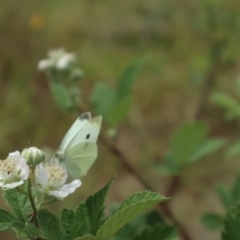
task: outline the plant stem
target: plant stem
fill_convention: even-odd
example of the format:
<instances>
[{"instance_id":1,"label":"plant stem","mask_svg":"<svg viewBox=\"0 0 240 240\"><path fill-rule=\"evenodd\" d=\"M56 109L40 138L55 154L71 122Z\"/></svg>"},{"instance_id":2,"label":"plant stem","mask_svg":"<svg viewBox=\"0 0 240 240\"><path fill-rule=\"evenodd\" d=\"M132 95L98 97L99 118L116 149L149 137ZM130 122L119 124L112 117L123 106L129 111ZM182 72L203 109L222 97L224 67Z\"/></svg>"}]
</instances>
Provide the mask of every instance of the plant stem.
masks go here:
<instances>
[{"instance_id":1,"label":"plant stem","mask_svg":"<svg viewBox=\"0 0 240 240\"><path fill-rule=\"evenodd\" d=\"M31 178L29 178L28 181L28 195L32 208L33 212L32 216L34 224L37 228L39 227L37 217L37 211L34 201L31 189Z\"/></svg>"}]
</instances>

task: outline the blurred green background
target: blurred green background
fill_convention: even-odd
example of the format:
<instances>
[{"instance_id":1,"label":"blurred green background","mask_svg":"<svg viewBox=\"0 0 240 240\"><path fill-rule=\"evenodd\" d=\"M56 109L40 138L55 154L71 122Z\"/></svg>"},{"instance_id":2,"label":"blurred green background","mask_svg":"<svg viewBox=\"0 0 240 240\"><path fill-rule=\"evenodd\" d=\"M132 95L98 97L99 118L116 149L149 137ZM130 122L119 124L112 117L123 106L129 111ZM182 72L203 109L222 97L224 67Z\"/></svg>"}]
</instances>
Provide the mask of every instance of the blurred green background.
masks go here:
<instances>
[{"instance_id":1,"label":"blurred green background","mask_svg":"<svg viewBox=\"0 0 240 240\"><path fill-rule=\"evenodd\" d=\"M142 174L163 196L169 179L150 167L146 167L148 163L161 162L169 147L171 136L182 124L195 120L202 103L204 103L199 119L206 121L211 128L210 135L214 137L226 137L230 143L239 138L239 117L226 118L224 110L210 100L213 91L223 91L238 101L240 97L239 53L240 31L240 6L237 0L189 0L179 1L175 0L161 1L154 0L110 1L81 0L33 1L28 0L16 1L0 1L0 159L5 159L9 152L22 149L29 146L28 141L56 149L65 133L77 116L76 114L63 112L57 108L51 97L46 76L37 71L37 62L45 57L49 49L62 47L78 55L78 66L84 71L85 75L79 86L84 97L88 98L94 85L100 80L114 87L118 76L128 65L140 58L147 57L147 61L139 72L133 93L134 102L126 118L119 128L119 137L116 144ZM219 232L211 232L201 225L200 218L203 213L212 211L223 214L224 210L214 190L218 183L222 183L231 186L240 168L239 158L226 158L222 151L185 169L181 176L181 185L171 202L171 206L175 215L186 227L194 239L220 239ZM61 206L73 207L81 200L92 194L106 184L113 175L118 174L108 197L108 204L119 202L134 192L143 188L121 165L105 146L99 144L99 157L87 176L83 178L83 186L62 203L55 204L51 207L56 213ZM6 232L0 235L0 239L16 239L14 235ZM1 197L1 207L6 205ZM106 131L106 127L101 131Z\"/></svg>"}]
</instances>

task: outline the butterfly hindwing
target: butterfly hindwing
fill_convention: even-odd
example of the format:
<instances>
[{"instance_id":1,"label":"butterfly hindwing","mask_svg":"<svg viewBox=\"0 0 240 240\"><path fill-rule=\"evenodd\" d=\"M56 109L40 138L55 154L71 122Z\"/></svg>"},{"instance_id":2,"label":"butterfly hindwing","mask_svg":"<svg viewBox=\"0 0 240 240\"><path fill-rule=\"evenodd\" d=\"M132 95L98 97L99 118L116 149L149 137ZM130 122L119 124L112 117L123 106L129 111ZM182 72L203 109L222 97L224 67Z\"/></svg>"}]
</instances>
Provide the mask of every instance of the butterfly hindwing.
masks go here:
<instances>
[{"instance_id":1,"label":"butterfly hindwing","mask_svg":"<svg viewBox=\"0 0 240 240\"><path fill-rule=\"evenodd\" d=\"M69 148L65 151L63 164L71 176L77 178L84 176L95 161L97 156L97 147L96 143L90 142L84 142L78 144L71 148Z\"/></svg>"}]
</instances>

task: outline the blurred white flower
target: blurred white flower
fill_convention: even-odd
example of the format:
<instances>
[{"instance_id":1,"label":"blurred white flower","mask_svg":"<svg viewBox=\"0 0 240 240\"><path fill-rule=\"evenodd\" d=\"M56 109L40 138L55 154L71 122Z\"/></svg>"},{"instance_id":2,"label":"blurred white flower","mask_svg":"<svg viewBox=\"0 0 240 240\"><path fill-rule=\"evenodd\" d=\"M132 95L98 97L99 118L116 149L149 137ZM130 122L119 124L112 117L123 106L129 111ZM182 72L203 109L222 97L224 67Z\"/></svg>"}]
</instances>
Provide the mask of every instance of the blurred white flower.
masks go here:
<instances>
[{"instance_id":1,"label":"blurred white flower","mask_svg":"<svg viewBox=\"0 0 240 240\"><path fill-rule=\"evenodd\" d=\"M70 65L76 61L76 57L73 53L69 53L67 52L63 49L55 49L57 50L53 50L49 51L48 55L48 59L44 59L39 61L38 66L38 70L40 71L44 71L48 69L53 68L55 67L56 69L63 70L67 69Z\"/></svg>"},{"instance_id":2,"label":"blurred white flower","mask_svg":"<svg viewBox=\"0 0 240 240\"><path fill-rule=\"evenodd\" d=\"M73 193L76 189L77 188L81 186L81 181L77 179L68 184L65 184L67 179L68 175L66 171L60 164L49 162L45 164L41 163L36 167L35 174L35 179L38 189L41 191L47 192L50 195L54 196L58 198L63 198L67 197L70 193Z\"/></svg>"},{"instance_id":3,"label":"blurred white flower","mask_svg":"<svg viewBox=\"0 0 240 240\"><path fill-rule=\"evenodd\" d=\"M23 184L26 179L28 178L29 172L29 168L24 158L22 158L19 151L15 151L15 152L9 154L6 160L0 160L0 187L5 190L10 189L12 189L18 186Z\"/></svg>"},{"instance_id":4,"label":"blurred white flower","mask_svg":"<svg viewBox=\"0 0 240 240\"><path fill-rule=\"evenodd\" d=\"M56 68L62 70L66 69L68 68L70 64L74 63L76 60L76 58L74 54L70 53L66 53L60 57L57 61L56 64Z\"/></svg>"}]
</instances>

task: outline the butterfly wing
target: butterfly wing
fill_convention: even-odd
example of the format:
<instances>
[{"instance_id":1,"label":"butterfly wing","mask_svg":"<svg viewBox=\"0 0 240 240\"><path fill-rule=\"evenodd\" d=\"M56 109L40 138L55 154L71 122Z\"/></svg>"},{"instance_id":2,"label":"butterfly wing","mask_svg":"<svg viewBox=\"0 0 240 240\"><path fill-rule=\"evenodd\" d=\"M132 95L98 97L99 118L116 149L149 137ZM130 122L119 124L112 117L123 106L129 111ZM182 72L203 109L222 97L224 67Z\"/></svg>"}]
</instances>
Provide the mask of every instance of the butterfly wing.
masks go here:
<instances>
[{"instance_id":1,"label":"butterfly wing","mask_svg":"<svg viewBox=\"0 0 240 240\"><path fill-rule=\"evenodd\" d=\"M67 171L71 176L75 178L79 178L85 175L96 159L97 155L97 147L96 143L92 142L81 142L83 143L79 143L73 147L67 149L64 153L64 159L63 164Z\"/></svg>"},{"instance_id":2,"label":"butterfly wing","mask_svg":"<svg viewBox=\"0 0 240 240\"><path fill-rule=\"evenodd\" d=\"M60 148L59 150L63 152L69 145L69 144L74 138L81 130L82 129L91 121L91 116L90 112L86 112L86 113L81 114L76 120L70 128L64 137L61 143Z\"/></svg>"},{"instance_id":3,"label":"butterfly wing","mask_svg":"<svg viewBox=\"0 0 240 240\"><path fill-rule=\"evenodd\" d=\"M74 137L69 141L67 146L66 149L71 148L80 143L87 142L91 142L96 143L99 133L101 125L102 120L102 116L98 116L92 119L80 129Z\"/></svg>"},{"instance_id":4,"label":"butterfly wing","mask_svg":"<svg viewBox=\"0 0 240 240\"><path fill-rule=\"evenodd\" d=\"M84 176L92 165L96 159L97 155L97 147L96 143L99 133L101 125L102 117L100 116L96 117L92 119L88 117L91 117L89 112L86 116L82 115L77 119L64 138L61 144L60 148L58 152L64 156L61 161L65 167L68 173L73 177L78 178ZM81 121L80 124L76 121Z\"/></svg>"}]
</instances>

